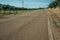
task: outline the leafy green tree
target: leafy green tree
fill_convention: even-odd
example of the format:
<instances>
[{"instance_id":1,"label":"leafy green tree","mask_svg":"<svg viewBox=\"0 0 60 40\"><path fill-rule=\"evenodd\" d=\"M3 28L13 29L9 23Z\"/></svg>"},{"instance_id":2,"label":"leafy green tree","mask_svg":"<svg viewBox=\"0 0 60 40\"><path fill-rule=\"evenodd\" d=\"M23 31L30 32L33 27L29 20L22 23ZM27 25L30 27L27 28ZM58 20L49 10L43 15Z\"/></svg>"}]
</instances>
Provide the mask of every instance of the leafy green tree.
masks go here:
<instances>
[{"instance_id":1,"label":"leafy green tree","mask_svg":"<svg viewBox=\"0 0 60 40\"><path fill-rule=\"evenodd\" d=\"M54 8L52 7L56 8L57 6L60 7L60 0L56 0L52 2L51 2L48 7L49 8Z\"/></svg>"},{"instance_id":2,"label":"leafy green tree","mask_svg":"<svg viewBox=\"0 0 60 40\"><path fill-rule=\"evenodd\" d=\"M60 6L60 0L56 0L56 3L57 1L59 8Z\"/></svg>"},{"instance_id":3,"label":"leafy green tree","mask_svg":"<svg viewBox=\"0 0 60 40\"><path fill-rule=\"evenodd\" d=\"M50 3L48 7L51 8L56 8L58 6L58 2L56 1L54 1Z\"/></svg>"}]
</instances>

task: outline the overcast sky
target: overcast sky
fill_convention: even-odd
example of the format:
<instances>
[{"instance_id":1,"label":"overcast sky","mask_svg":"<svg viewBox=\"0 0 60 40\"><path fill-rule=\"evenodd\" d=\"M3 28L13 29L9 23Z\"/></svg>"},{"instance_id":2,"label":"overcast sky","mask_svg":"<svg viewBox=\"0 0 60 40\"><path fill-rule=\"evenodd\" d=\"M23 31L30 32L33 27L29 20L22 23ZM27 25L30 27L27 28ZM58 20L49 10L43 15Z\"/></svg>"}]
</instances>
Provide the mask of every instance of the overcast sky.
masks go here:
<instances>
[{"instance_id":1,"label":"overcast sky","mask_svg":"<svg viewBox=\"0 0 60 40\"><path fill-rule=\"evenodd\" d=\"M50 2L52 2L52 0L24 0L24 7L29 8L34 8L43 7L47 7ZM0 3L3 4L7 4L18 7L22 7L22 0L0 0Z\"/></svg>"}]
</instances>

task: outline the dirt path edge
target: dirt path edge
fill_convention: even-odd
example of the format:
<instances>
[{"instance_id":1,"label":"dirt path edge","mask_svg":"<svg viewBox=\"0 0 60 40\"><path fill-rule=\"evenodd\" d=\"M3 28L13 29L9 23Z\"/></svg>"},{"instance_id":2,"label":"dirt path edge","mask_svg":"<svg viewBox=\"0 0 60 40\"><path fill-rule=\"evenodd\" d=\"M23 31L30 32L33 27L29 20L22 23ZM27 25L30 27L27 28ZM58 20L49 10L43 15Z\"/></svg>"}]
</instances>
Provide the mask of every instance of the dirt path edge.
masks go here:
<instances>
[{"instance_id":1,"label":"dirt path edge","mask_svg":"<svg viewBox=\"0 0 60 40\"><path fill-rule=\"evenodd\" d=\"M54 40L53 35L51 28L49 17L47 17L48 23L48 34L49 40Z\"/></svg>"}]
</instances>

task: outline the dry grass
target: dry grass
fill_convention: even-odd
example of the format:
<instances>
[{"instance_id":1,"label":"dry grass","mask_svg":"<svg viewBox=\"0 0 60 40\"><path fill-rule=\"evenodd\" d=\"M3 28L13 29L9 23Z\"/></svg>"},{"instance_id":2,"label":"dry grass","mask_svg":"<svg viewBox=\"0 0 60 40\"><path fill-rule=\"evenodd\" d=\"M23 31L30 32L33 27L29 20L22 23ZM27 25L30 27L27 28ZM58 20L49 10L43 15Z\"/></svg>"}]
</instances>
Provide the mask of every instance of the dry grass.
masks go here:
<instances>
[{"instance_id":1,"label":"dry grass","mask_svg":"<svg viewBox=\"0 0 60 40\"><path fill-rule=\"evenodd\" d=\"M60 27L60 9L59 8L53 9L55 8L51 9L48 9L48 12L51 17L52 17L53 21L53 22L56 26Z\"/></svg>"},{"instance_id":2,"label":"dry grass","mask_svg":"<svg viewBox=\"0 0 60 40\"><path fill-rule=\"evenodd\" d=\"M6 11L1 10L3 11L1 11L0 9L0 18L7 16L13 16L17 15L26 14L28 12L32 12L34 10L20 10L12 11L14 10Z\"/></svg>"}]
</instances>

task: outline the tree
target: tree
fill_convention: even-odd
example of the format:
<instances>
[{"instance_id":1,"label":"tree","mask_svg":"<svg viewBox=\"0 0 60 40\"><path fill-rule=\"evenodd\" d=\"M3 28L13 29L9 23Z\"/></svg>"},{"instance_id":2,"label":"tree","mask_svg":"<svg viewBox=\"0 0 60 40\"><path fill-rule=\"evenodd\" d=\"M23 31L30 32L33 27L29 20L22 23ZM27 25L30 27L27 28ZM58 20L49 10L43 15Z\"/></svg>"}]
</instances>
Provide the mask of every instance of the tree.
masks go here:
<instances>
[{"instance_id":1,"label":"tree","mask_svg":"<svg viewBox=\"0 0 60 40\"><path fill-rule=\"evenodd\" d=\"M56 3L57 1L59 8L60 6L60 0L56 0Z\"/></svg>"},{"instance_id":2,"label":"tree","mask_svg":"<svg viewBox=\"0 0 60 40\"><path fill-rule=\"evenodd\" d=\"M58 6L58 2L56 1L54 1L50 3L48 7L51 8L56 8Z\"/></svg>"},{"instance_id":3,"label":"tree","mask_svg":"<svg viewBox=\"0 0 60 40\"><path fill-rule=\"evenodd\" d=\"M0 10L2 10L2 4L0 4Z\"/></svg>"}]
</instances>

